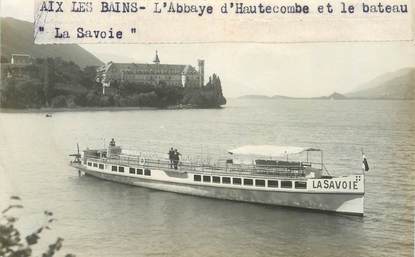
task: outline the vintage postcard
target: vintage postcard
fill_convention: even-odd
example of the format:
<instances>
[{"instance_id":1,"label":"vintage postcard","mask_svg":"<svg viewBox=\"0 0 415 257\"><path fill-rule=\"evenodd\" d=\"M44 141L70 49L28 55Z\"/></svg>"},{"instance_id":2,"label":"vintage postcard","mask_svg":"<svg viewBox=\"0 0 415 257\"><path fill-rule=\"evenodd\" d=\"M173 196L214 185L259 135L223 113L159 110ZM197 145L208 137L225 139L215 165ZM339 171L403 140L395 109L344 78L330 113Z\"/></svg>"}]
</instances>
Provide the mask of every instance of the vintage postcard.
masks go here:
<instances>
[{"instance_id":1,"label":"vintage postcard","mask_svg":"<svg viewBox=\"0 0 415 257\"><path fill-rule=\"evenodd\" d=\"M2 0L1 4L0 143L0 256L92 256L97 257L174 256L265 256L332 257L365 256L414 256L415 158L415 29L414 3L410 0L243 0L188 0L184 1L132 0L109 1L105 0Z\"/></svg>"}]
</instances>

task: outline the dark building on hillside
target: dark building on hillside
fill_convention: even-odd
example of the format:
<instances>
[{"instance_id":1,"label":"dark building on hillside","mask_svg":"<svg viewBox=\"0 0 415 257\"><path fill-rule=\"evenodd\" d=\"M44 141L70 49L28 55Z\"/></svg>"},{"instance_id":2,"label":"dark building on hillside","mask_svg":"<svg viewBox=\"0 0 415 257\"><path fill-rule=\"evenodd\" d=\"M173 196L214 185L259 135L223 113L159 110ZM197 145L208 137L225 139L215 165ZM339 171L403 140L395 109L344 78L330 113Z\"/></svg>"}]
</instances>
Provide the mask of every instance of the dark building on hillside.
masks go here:
<instances>
[{"instance_id":1,"label":"dark building on hillside","mask_svg":"<svg viewBox=\"0 0 415 257\"><path fill-rule=\"evenodd\" d=\"M24 54L12 54L11 57L11 64L18 65L28 65L32 64L32 59L30 55Z\"/></svg>"},{"instance_id":2,"label":"dark building on hillside","mask_svg":"<svg viewBox=\"0 0 415 257\"><path fill-rule=\"evenodd\" d=\"M25 69L27 66L32 64L32 59L30 55L24 54L12 54L11 56L10 63L1 63L1 79L12 78L17 79L26 78L27 76Z\"/></svg>"},{"instance_id":3,"label":"dark building on hillside","mask_svg":"<svg viewBox=\"0 0 415 257\"><path fill-rule=\"evenodd\" d=\"M103 91L104 95L106 90L111 87L111 83L118 82L127 82L141 84L159 85L163 84L169 86L194 87L202 87L204 84L204 60L198 60L198 69L190 65L166 64L161 64L157 51L152 64L122 63L118 63L110 62L97 69L97 81L102 83Z\"/></svg>"}]
</instances>

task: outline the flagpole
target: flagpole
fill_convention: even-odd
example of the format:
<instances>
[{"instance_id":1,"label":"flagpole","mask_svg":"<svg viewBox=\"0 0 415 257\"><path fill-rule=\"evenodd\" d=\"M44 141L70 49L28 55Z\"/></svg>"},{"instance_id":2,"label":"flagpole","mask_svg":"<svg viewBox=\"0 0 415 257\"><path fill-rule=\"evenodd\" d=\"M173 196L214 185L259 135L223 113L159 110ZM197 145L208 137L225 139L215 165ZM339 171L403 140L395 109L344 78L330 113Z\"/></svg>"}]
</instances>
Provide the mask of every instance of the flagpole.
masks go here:
<instances>
[{"instance_id":1,"label":"flagpole","mask_svg":"<svg viewBox=\"0 0 415 257\"><path fill-rule=\"evenodd\" d=\"M369 171L370 167L369 169L369 163L368 165L367 159L364 153L363 148L361 149L363 161L362 162L362 167L363 173L367 171Z\"/></svg>"},{"instance_id":2,"label":"flagpole","mask_svg":"<svg viewBox=\"0 0 415 257\"><path fill-rule=\"evenodd\" d=\"M365 169L363 167L364 163L363 165L363 160L362 163L362 175L366 174L365 173ZM362 161L364 157L364 151L362 146L361 150L362 156Z\"/></svg>"}]
</instances>

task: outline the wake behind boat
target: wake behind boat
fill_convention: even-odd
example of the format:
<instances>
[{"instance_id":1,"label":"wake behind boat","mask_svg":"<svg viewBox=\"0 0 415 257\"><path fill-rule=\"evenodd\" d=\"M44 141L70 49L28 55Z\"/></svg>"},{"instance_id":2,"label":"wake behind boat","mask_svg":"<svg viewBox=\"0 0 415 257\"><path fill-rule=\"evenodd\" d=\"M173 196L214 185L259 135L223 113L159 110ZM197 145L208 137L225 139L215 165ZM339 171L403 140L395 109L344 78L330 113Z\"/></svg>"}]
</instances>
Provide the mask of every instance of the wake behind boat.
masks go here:
<instances>
[{"instance_id":1,"label":"wake behind boat","mask_svg":"<svg viewBox=\"0 0 415 257\"><path fill-rule=\"evenodd\" d=\"M132 154L124 151L112 141L107 149L87 149L81 153L72 154L76 159L71 162L71 166L88 175L107 180L159 190L213 198L265 204L294 207L356 215L362 216L364 212L364 174L337 177L330 176L324 167L322 150L313 148L249 145L230 150L228 158L210 164L199 161L179 160L179 155L175 158L147 153ZM302 161L294 161L290 159L292 155L305 155L306 159ZM320 153L319 162L310 162L311 154Z\"/></svg>"}]
</instances>

